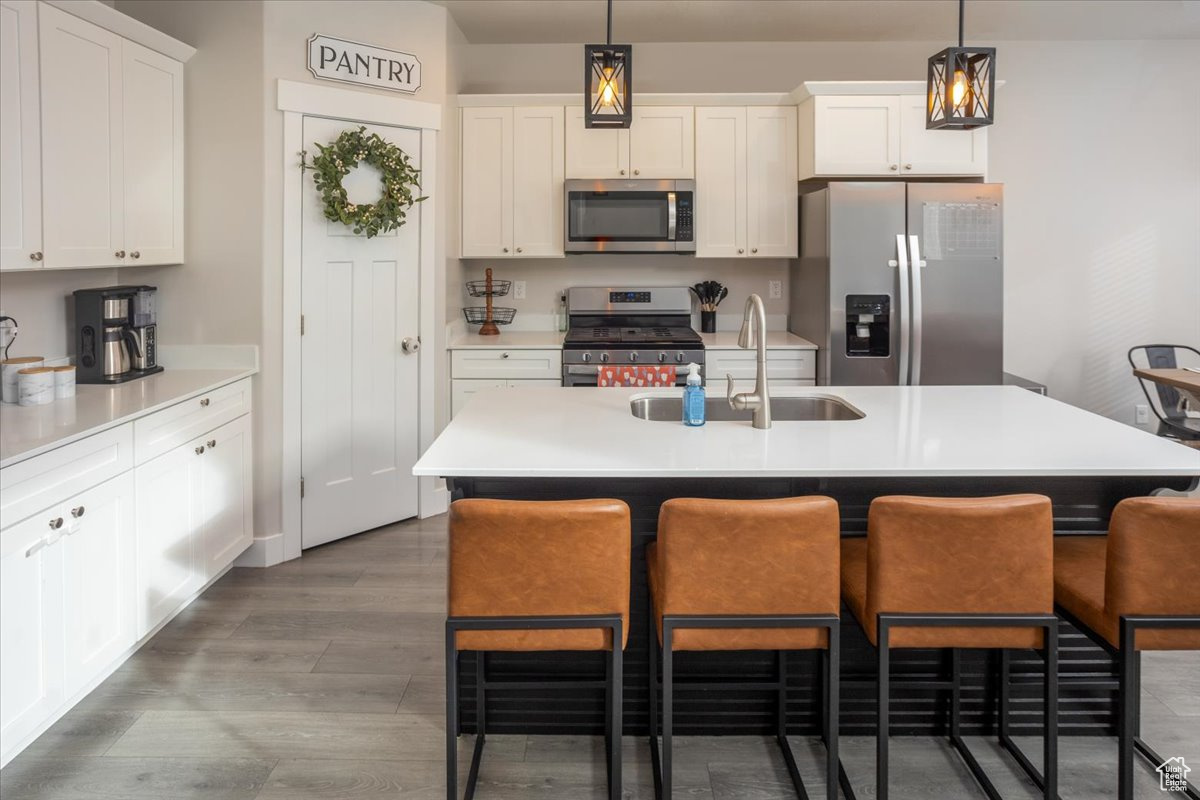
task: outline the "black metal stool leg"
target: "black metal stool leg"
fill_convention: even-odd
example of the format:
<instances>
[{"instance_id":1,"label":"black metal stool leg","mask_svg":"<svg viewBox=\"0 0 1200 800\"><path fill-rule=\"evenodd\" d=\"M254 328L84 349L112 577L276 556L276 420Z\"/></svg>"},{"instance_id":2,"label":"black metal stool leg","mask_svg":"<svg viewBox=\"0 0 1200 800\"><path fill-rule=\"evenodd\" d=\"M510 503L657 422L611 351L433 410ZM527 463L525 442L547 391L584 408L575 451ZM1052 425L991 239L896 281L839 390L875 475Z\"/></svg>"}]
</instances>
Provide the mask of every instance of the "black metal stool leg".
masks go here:
<instances>
[{"instance_id":1,"label":"black metal stool leg","mask_svg":"<svg viewBox=\"0 0 1200 800\"><path fill-rule=\"evenodd\" d=\"M1057 708L1058 692L1057 624L1053 623L1046 628L1044 643L1044 653L1045 663L1043 695L1044 709L1043 774L1043 793L1045 800L1055 800L1058 796L1057 790L1058 778L1058 712Z\"/></svg>"},{"instance_id":2,"label":"black metal stool leg","mask_svg":"<svg viewBox=\"0 0 1200 800\"><path fill-rule=\"evenodd\" d=\"M622 754L621 739L623 724L623 635L619 626L613 629L612 640L613 644L608 665L609 678L610 716L608 723L611 732L609 746L609 800L620 800L623 792L622 769Z\"/></svg>"},{"instance_id":3,"label":"black metal stool leg","mask_svg":"<svg viewBox=\"0 0 1200 800\"><path fill-rule=\"evenodd\" d=\"M662 750L661 758L662 772L661 780L663 800L672 800L672 745L673 723L673 675L672 632L670 624L664 620L663 629L662 658Z\"/></svg>"},{"instance_id":4,"label":"black metal stool leg","mask_svg":"<svg viewBox=\"0 0 1200 800\"><path fill-rule=\"evenodd\" d=\"M653 608L653 602L649 611L648 638L649 708L649 737L655 798L662 800L661 764L658 743L658 646L657 623Z\"/></svg>"},{"instance_id":5,"label":"black metal stool leg","mask_svg":"<svg viewBox=\"0 0 1200 800\"><path fill-rule=\"evenodd\" d=\"M458 678L458 655L455 645L454 631L447 625L445 651L446 695L446 783L448 800L457 800L457 764L458 700L457 694Z\"/></svg>"},{"instance_id":6,"label":"black metal stool leg","mask_svg":"<svg viewBox=\"0 0 1200 800\"><path fill-rule=\"evenodd\" d=\"M888 761L889 715L889 674L890 668L888 642L888 623L881 619L877 623L877 682L878 690L877 715L876 796L877 800L888 800L888 785L889 765Z\"/></svg>"},{"instance_id":7,"label":"black metal stool leg","mask_svg":"<svg viewBox=\"0 0 1200 800\"><path fill-rule=\"evenodd\" d=\"M486 670L486 653L480 650L476 655L476 735L471 762L466 781L464 796L464 800L472 800L476 789L477 782L486 735L486 697L485 692Z\"/></svg>"},{"instance_id":8,"label":"black metal stool leg","mask_svg":"<svg viewBox=\"0 0 1200 800\"><path fill-rule=\"evenodd\" d=\"M838 785L842 780L849 791L849 781L841 766L838 746L840 722L840 626L835 624L828 629L828 649L824 651L824 687L825 705L823 710L824 724L824 739L827 750L827 765L826 786L827 800L838 800Z\"/></svg>"},{"instance_id":9,"label":"black metal stool leg","mask_svg":"<svg viewBox=\"0 0 1200 800\"><path fill-rule=\"evenodd\" d=\"M1118 800L1134 800L1133 782L1135 719L1138 715L1140 687L1137 682L1136 665L1137 653L1135 647L1135 628L1129 620L1122 618L1119 636L1120 679L1118 750Z\"/></svg>"}]
</instances>

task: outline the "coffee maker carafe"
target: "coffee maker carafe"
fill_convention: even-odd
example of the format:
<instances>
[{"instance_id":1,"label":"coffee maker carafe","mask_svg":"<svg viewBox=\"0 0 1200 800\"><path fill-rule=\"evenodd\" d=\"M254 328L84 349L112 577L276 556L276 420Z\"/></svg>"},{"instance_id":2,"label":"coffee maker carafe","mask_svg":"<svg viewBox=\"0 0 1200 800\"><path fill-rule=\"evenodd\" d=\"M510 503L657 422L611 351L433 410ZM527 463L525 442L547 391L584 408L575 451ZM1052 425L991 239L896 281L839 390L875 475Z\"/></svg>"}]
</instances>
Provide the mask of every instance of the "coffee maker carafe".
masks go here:
<instances>
[{"instance_id":1,"label":"coffee maker carafe","mask_svg":"<svg viewBox=\"0 0 1200 800\"><path fill-rule=\"evenodd\" d=\"M163 371L157 364L155 294L155 286L118 286L99 289L78 290L74 292L77 353L76 363L77 383L119 383Z\"/></svg>"}]
</instances>

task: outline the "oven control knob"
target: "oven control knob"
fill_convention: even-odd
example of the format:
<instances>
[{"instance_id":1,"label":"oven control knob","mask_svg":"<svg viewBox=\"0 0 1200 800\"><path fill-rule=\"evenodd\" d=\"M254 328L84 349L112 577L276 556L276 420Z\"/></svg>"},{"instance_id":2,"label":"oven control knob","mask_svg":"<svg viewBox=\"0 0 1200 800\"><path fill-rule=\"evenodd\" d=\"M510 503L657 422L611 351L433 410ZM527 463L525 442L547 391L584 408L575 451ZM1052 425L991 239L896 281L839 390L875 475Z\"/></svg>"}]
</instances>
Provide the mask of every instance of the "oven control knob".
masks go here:
<instances>
[{"instance_id":1,"label":"oven control knob","mask_svg":"<svg viewBox=\"0 0 1200 800\"><path fill-rule=\"evenodd\" d=\"M609 354L607 353L601 353L600 356L600 361L605 363L609 361Z\"/></svg>"},{"instance_id":2,"label":"oven control knob","mask_svg":"<svg viewBox=\"0 0 1200 800\"><path fill-rule=\"evenodd\" d=\"M629 355L629 359L632 364L638 361L638 352L631 352Z\"/></svg>"},{"instance_id":3,"label":"oven control knob","mask_svg":"<svg viewBox=\"0 0 1200 800\"><path fill-rule=\"evenodd\" d=\"M677 363L682 363L685 361L685 357L684 353L680 352L681 353L677 353L676 358Z\"/></svg>"},{"instance_id":4,"label":"oven control knob","mask_svg":"<svg viewBox=\"0 0 1200 800\"><path fill-rule=\"evenodd\" d=\"M660 353L658 357L659 364L660 363L665 363L667 359L667 354L665 353Z\"/></svg>"},{"instance_id":5,"label":"oven control knob","mask_svg":"<svg viewBox=\"0 0 1200 800\"><path fill-rule=\"evenodd\" d=\"M591 353L586 352L581 355L581 360L585 363L590 362L592 359Z\"/></svg>"}]
</instances>

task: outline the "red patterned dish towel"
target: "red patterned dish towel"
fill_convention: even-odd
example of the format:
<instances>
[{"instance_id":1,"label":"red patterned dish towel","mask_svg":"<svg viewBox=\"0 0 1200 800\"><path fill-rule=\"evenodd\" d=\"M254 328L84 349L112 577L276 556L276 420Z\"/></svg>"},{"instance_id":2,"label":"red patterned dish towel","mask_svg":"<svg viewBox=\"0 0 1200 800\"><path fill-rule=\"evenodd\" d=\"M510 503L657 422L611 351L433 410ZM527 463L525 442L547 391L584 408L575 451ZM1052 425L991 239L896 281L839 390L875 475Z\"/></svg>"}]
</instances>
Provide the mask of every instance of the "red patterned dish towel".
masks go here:
<instances>
[{"instance_id":1,"label":"red patterned dish towel","mask_svg":"<svg viewBox=\"0 0 1200 800\"><path fill-rule=\"evenodd\" d=\"M676 380L676 366L600 366L597 371L597 386L602 387L674 387Z\"/></svg>"}]
</instances>

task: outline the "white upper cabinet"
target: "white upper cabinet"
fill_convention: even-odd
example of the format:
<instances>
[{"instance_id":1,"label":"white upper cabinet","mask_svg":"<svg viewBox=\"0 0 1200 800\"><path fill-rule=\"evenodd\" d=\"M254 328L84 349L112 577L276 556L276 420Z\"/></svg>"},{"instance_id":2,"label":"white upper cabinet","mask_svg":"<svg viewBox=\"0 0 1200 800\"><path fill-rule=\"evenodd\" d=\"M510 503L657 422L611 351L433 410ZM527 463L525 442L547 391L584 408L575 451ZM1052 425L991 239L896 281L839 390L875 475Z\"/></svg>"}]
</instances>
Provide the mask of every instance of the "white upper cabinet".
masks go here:
<instances>
[{"instance_id":1,"label":"white upper cabinet","mask_svg":"<svg viewBox=\"0 0 1200 800\"><path fill-rule=\"evenodd\" d=\"M930 130L926 128L926 98L922 95L905 95L900 97L900 130L901 174L964 176L984 175L987 165L987 127L967 131L943 130Z\"/></svg>"},{"instance_id":2,"label":"white upper cabinet","mask_svg":"<svg viewBox=\"0 0 1200 800\"><path fill-rule=\"evenodd\" d=\"M41 82L45 267L94 267L126 263L124 247L122 113L122 37L44 3L39 8Z\"/></svg>"},{"instance_id":3,"label":"white upper cabinet","mask_svg":"<svg viewBox=\"0 0 1200 800\"><path fill-rule=\"evenodd\" d=\"M688 106L642 107L634 106L632 114L632 127L628 130L629 146L628 164L634 178L677 179L689 179L694 177L694 109Z\"/></svg>"},{"instance_id":4,"label":"white upper cabinet","mask_svg":"<svg viewBox=\"0 0 1200 800\"><path fill-rule=\"evenodd\" d=\"M689 106L635 106L632 113L632 126L627 129L589 129L584 127L584 109L578 106L568 107L566 111L566 157L565 176L569 179L610 179L633 178L658 179L686 179L694 177L695 141L694 109Z\"/></svg>"},{"instance_id":5,"label":"white upper cabinet","mask_svg":"<svg viewBox=\"0 0 1200 800\"><path fill-rule=\"evenodd\" d=\"M513 109L513 220L512 249L514 254L526 257L562 257L564 248L563 231L564 220L563 107L549 107L518 107Z\"/></svg>"},{"instance_id":6,"label":"white upper cabinet","mask_svg":"<svg viewBox=\"0 0 1200 800\"><path fill-rule=\"evenodd\" d=\"M129 265L182 263L184 254L184 147L183 64L134 43L126 41L123 45L123 70L124 218L124 245Z\"/></svg>"},{"instance_id":7,"label":"white upper cabinet","mask_svg":"<svg viewBox=\"0 0 1200 800\"><path fill-rule=\"evenodd\" d=\"M145 34L163 53L112 32L117 29L137 38L127 18L107 6L80 4L70 12L32 0L0 0L0 269L79 268L182 263L184 256L184 132L183 63L163 51L187 58L192 49L150 30Z\"/></svg>"},{"instance_id":8,"label":"white upper cabinet","mask_svg":"<svg viewBox=\"0 0 1200 800\"><path fill-rule=\"evenodd\" d=\"M810 152L801 152L801 158L807 157L812 175L881 175L899 172L900 150L899 98L895 96L819 96L810 101L812 107L800 112L810 123L807 136ZM800 174L807 177L803 168Z\"/></svg>"},{"instance_id":9,"label":"white upper cabinet","mask_svg":"<svg viewBox=\"0 0 1200 800\"><path fill-rule=\"evenodd\" d=\"M584 110L582 106L572 106L565 109L565 178L570 179L617 179L629 177L629 129L586 128L584 124Z\"/></svg>"},{"instance_id":10,"label":"white upper cabinet","mask_svg":"<svg viewBox=\"0 0 1200 800\"><path fill-rule=\"evenodd\" d=\"M696 192L695 227L697 238L697 257L736 257L746 255L746 109L742 107L701 107L695 109L696 125Z\"/></svg>"},{"instance_id":11,"label":"white upper cabinet","mask_svg":"<svg viewBox=\"0 0 1200 800\"><path fill-rule=\"evenodd\" d=\"M797 120L796 110L791 106L779 107L750 107L746 108L747 176L746 186L747 238L751 257L795 258L798 254Z\"/></svg>"},{"instance_id":12,"label":"white upper cabinet","mask_svg":"<svg viewBox=\"0 0 1200 800\"><path fill-rule=\"evenodd\" d=\"M801 180L823 177L883 176L890 177L931 176L983 176L987 167L986 128L967 131L932 131L925 128L925 96L916 94L817 94L802 101L799 107L799 176Z\"/></svg>"},{"instance_id":13,"label":"white upper cabinet","mask_svg":"<svg viewBox=\"0 0 1200 800\"><path fill-rule=\"evenodd\" d=\"M43 262L41 203L41 160L38 61L37 3L33 0L0 0L0 270L38 268Z\"/></svg>"},{"instance_id":14,"label":"white upper cabinet","mask_svg":"<svg viewBox=\"0 0 1200 800\"><path fill-rule=\"evenodd\" d=\"M773 107L708 107L696 109L697 257L795 258L798 250L798 230L796 144L796 109L790 106Z\"/></svg>"},{"instance_id":15,"label":"white upper cabinet","mask_svg":"<svg viewBox=\"0 0 1200 800\"><path fill-rule=\"evenodd\" d=\"M461 150L462 193L461 202L462 258L536 257L563 257L563 107L546 107L470 107L462 109Z\"/></svg>"}]
</instances>

